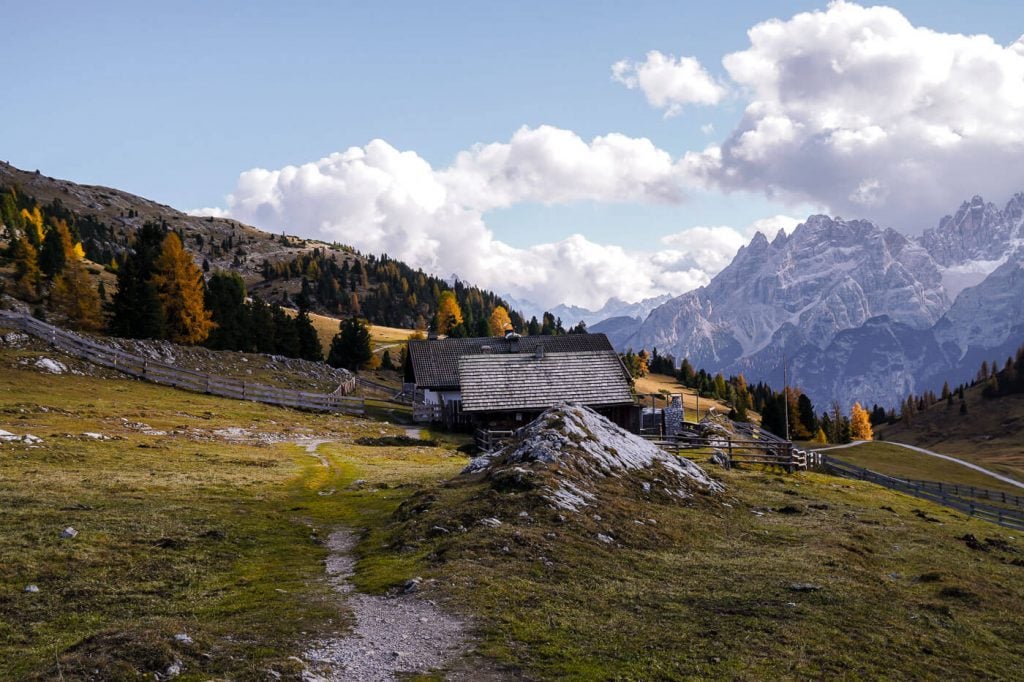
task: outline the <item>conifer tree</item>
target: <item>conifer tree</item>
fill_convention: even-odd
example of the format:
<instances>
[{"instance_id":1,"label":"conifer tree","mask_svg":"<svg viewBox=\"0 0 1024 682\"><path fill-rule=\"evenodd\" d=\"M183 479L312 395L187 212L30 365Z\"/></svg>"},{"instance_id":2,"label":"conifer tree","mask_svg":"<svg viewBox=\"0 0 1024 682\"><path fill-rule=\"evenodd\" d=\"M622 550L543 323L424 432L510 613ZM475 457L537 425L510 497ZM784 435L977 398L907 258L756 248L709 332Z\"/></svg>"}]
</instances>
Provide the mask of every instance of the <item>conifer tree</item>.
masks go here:
<instances>
[{"instance_id":1,"label":"conifer tree","mask_svg":"<svg viewBox=\"0 0 1024 682\"><path fill-rule=\"evenodd\" d=\"M245 303L246 289L244 282L237 272L216 272L208 281L205 296L206 305L211 314L211 319L214 324L205 343L207 347L218 350L228 350L249 351L254 349L250 339L250 329L249 310Z\"/></svg>"},{"instance_id":2,"label":"conifer tree","mask_svg":"<svg viewBox=\"0 0 1024 682\"><path fill-rule=\"evenodd\" d=\"M490 311L490 317L487 318L487 325L490 332L490 336L505 336L505 332L512 331L512 320L509 316L509 311L505 309L505 305L496 305L494 310Z\"/></svg>"},{"instance_id":3,"label":"conifer tree","mask_svg":"<svg viewBox=\"0 0 1024 682\"><path fill-rule=\"evenodd\" d=\"M323 361L323 351L317 331L313 324L308 312L301 308L295 320L295 326L298 337L298 357L308 360L315 361Z\"/></svg>"},{"instance_id":4,"label":"conifer tree","mask_svg":"<svg viewBox=\"0 0 1024 682\"><path fill-rule=\"evenodd\" d=\"M63 315L72 328L88 331L97 331L103 327L100 298L82 264L75 260L54 278L50 296L51 304L57 312Z\"/></svg>"},{"instance_id":5,"label":"conifer tree","mask_svg":"<svg viewBox=\"0 0 1024 682\"><path fill-rule=\"evenodd\" d=\"M851 435L852 439L868 441L873 439L873 432L868 412L861 406L859 402L855 402L851 412L850 423Z\"/></svg>"},{"instance_id":6,"label":"conifer tree","mask_svg":"<svg viewBox=\"0 0 1024 682\"><path fill-rule=\"evenodd\" d=\"M435 321L435 329L438 334L449 334L453 329L463 323L463 317L462 312L455 295L452 291L447 290L440 293Z\"/></svg>"},{"instance_id":7,"label":"conifer tree","mask_svg":"<svg viewBox=\"0 0 1024 682\"><path fill-rule=\"evenodd\" d=\"M157 223L146 223L136 234L132 251L126 254L117 267L117 290L112 298L110 330L114 335L130 338L164 338L164 309L151 278L156 259L160 253L165 231Z\"/></svg>"},{"instance_id":8,"label":"conifer tree","mask_svg":"<svg viewBox=\"0 0 1024 682\"><path fill-rule=\"evenodd\" d=\"M354 316L350 316L341 322L339 332L333 339L327 361L331 366L340 367L354 371L369 361L372 356L371 340L369 328L363 321Z\"/></svg>"},{"instance_id":9,"label":"conifer tree","mask_svg":"<svg viewBox=\"0 0 1024 682\"><path fill-rule=\"evenodd\" d=\"M210 313L206 308L202 273L185 250L177 233L169 232L164 239L160 254L154 263L151 279L164 310L165 332L168 339L176 343L195 344L205 341L213 325Z\"/></svg>"},{"instance_id":10,"label":"conifer tree","mask_svg":"<svg viewBox=\"0 0 1024 682\"><path fill-rule=\"evenodd\" d=\"M38 263L38 253L28 237L23 235L14 242L13 251L15 274L16 294L27 301L36 301L39 295L40 269Z\"/></svg>"}]
</instances>

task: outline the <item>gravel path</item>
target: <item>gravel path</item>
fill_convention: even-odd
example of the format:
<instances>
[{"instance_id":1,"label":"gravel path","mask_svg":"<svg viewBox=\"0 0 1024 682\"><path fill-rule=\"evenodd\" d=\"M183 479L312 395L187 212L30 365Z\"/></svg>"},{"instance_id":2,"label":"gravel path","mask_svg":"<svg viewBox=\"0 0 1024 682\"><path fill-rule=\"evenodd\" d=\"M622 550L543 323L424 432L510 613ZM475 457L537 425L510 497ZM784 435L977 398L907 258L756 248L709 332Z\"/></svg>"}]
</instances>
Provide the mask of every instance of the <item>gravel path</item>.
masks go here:
<instances>
[{"instance_id":1,"label":"gravel path","mask_svg":"<svg viewBox=\"0 0 1024 682\"><path fill-rule=\"evenodd\" d=\"M355 614L356 622L351 635L319 641L305 655L312 669L304 674L304 682L377 681L395 680L398 674L421 673L444 666L466 650L467 642L464 624L444 613L432 602L410 595L388 597L363 594L354 591L349 579L353 575L355 562L351 552L357 541L348 529L338 529L330 536L328 543L331 553L327 561L328 578L337 590L348 595L347 604Z\"/></svg>"}]
</instances>

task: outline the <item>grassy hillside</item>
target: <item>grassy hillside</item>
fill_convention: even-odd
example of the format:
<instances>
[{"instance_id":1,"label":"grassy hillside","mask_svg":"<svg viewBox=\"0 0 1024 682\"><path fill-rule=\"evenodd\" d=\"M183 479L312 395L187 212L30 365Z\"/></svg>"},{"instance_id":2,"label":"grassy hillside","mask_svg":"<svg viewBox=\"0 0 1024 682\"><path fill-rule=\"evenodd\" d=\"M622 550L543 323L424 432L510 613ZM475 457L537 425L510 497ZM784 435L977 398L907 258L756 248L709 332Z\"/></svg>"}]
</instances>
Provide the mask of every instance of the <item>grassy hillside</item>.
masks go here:
<instances>
[{"instance_id":1,"label":"grassy hillside","mask_svg":"<svg viewBox=\"0 0 1024 682\"><path fill-rule=\"evenodd\" d=\"M997 678L1024 665L1024 587L1020 544L1000 529L874 486L817 475L750 470L712 471L727 486L726 494L678 503L605 497L600 506L576 514L533 505L528 492L455 476L467 460L455 448L464 440L402 441L403 428L368 419L305 413L177 391L125 379L43 374L20 364L29 351L2 350L0 361L0 408L7 431L40 436L42 444L0 443L0 679L61 678L152 676L177 658L185 664L183 679L297 678L308 641L321 634L349 627L343 600L323 582L324 537L338 524L368 531L357 549L356 586L378 593L422 575L424 593L473 619L480 658L532 679L758 679L792 677ZM329 440L311 453L298 439ZM978 537L986 551L968 548L964 534ZM58 537L67 525L80 531L71 541ZM489 516L502 520L496 529L478 523ZM187 632L194 645L173 639Z\"/></svg>"},{"instance_id":2,"label":"grassy hillside","mask_svg":"<svg viewBox=\"0 0 1024 682\"><path fill-rule=\"evenodd\" d=\"M1024 489L1003 482L997 479L956 463L923 454L889 443L875 441L840 449L827 453L852 464L894 477L954 483L995 490L1000 490L1017 495L1024 495Z\"/></svg>"},{"instance_id":3,"label":"grassy hillside","mask_svg":"<svg viewBox=\"0 0 1024 682\"><path fill-rule=\"evenodd\" d=\"M706 414L712 406L721 414L727 414L730 409L728 405L716 400L698 396L695 390L683 386L675 377L653 373L635 380L635 389L638 394L658 394L664 391L670 394L681 394L686 413L686 419L693 421L695 413L698 420ZM660 407L664 407L666 400L656 400L655 404ZM644 403L649 405L649 397Z\"/></svg>"},{"instance_id":4,"label":"grassy hillside","mask_svg":"<svg viewBox=\"0 0 1024 682\"><path fill-rule=\"evenodd\" d=\"M326 532L337 523L372 529L381 525L416 485L455 473L465 460L446 447L360 445L383 434L402 435L403 430L367 421L309 414L182 392L128 380L43 375L31 370L0 371L0 405L9 431L43 437L42 445L0 444L0 555L0 678L58 677L76 678L98 667L106 678L163 670L176 658L185 662L189 679L265 677L267 669L294 676L299 670L289 656L300 654L312 635L344 626L344 606L321 580ZM410 577L410 557L365 558L356 580L366 589L380 590ZM317 450L329 467L294 441L311 437L332 441ZM74 540L59 539L66 525L80 531ZM175 642L174 634L188 633L196 645ZM28 583L40 587L38 595L22 592ZM95 440L82 433L96 432L112 440ZM366 487L351 488L354 479L366 480Z\"/></svg>"},{"instance_id":5,"label":"grassy hillside","mask_svg":"<svg viewBox=\"0 0 1024 682\"><path fill-rule=\"evenodd\" d=\"M909 443L974 462L1020 480L1024 480L1024 393L988 399L981 396L981 386L965 390L966 414L961 414L958 401L951 406L942 400L923 412L914 413L910 426L900 423L878 427L875 432L878 438L892 441Z\"/></svg>"}]
</instances>

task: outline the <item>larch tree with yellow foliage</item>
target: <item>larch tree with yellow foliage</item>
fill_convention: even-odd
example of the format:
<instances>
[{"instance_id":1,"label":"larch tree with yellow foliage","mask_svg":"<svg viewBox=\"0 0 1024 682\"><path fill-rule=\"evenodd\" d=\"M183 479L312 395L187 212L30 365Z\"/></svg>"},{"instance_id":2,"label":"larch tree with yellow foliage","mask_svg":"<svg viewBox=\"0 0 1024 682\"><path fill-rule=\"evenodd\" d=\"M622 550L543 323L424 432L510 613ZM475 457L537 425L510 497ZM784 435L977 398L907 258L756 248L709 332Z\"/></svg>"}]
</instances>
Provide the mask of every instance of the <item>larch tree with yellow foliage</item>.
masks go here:
<instances>
[{"instance_id":1,"label":"larch tree with yellow foliage","mask_svg":"<svg viewBox=\"0 0 1024 682\"><path fill-rule=\"evenodd\" d=\"M25 230L25 235L37 250L42 244L44 234L43 227L43 217L39 207L35 206L31 211L24 209L21 210L21 216Z\"/></svg>"},{"instance_id":2,"label":"larch tree with yellow foliage","mask_svg":"<svg viewBox=\"0 0 1024 682\"><path fill-rule=\"evenodd\" d=\"M489 318L489 327L491 335L496 337L500 337L504 336L506 332L512 330L512 324L508 312L504 307L499 305L494 308Z\"/></svg>"},{"instance_id":3,"label":"larch tree with yellow foliage","mask_svg":"<svg viewBox=\"0 0 1024 682\"><path fill-rule=\"evenodd\" d=\"M438 299L438 306L435 318L435 329L438 334L449 334L454 328L463 323L463 317L462 312L455 295L453 291L442 291Z\"/></svg>"},{"instance_id":4,"label":"larch tree with yellow foliage","mask_svg":"<svg viewBox=\"0 0 1024 682\"><path fill-rule=\"evenodd\" d=\"M855 402L851 412L850 425L852 439L859 440L869 441L873 439L873 432L868 412L861 406L859 402Z\"/></svg>"},{"instance_id":5,"label":"larch tree with yellow foliage","mask_svg":"<svg viewBox=\"0 0 1024 682\"><path fill-rule=\"evenodd\" d=\"M26 235L22 235L13 244L13 256L15 271L16 294L21 298L31 301L35 301L39 295L40 273L38 262L38 252Z\"/></svg>"},{"instance_id":6,"label":"larch tree with yellow foliage","mask_svg":"<svg viewBox=\"0 0 1024 682\"><path fill-rule=\"evenodd\" d=\"M205 306L203 278L202 271L193 261L190 255L185 251L177 234L169 232L163 241L160 253L156 259L150 281L154 286L164 310L165 333L172 342L186 344L196 344L205 341L213 325L210 311Z\"/></svg>"},{"instance_id":7,"label":"larch tree with yellow foliage","mask_svg":"<svg viewBox=\"0 0 1024 682\"><path fill-rule=\"evenodd\" d=\"M100 298L81 262L76 260L66 267L63 272L54 278L50 294L51 304L56 311L65 317L69 326L86 331L97 331L103 327Z\"/></svg>"}]
</instances>

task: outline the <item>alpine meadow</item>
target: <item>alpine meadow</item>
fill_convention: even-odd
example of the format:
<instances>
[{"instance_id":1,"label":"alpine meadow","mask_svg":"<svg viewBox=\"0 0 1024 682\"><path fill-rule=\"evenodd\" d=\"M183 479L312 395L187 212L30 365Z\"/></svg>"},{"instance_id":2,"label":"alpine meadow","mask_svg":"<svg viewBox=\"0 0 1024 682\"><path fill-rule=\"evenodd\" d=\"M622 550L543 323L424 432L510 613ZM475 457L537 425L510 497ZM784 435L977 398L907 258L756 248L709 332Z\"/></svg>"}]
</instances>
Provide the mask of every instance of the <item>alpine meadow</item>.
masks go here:
<instances>
[{"instance_id":1,"label":"alpine meadow","mask_svg":"<svg viewBox=\"0 0 1024 682\"><path fill-rule=\"evenodd\" d=\"M595 3L191 3L162 7L105 0L87 5L24 2L4 9L11 102L0 111L0 468L0 680L249 680L344 681L1021 679L1024 668L1024 127L1024 22L1013 3L821 0Z\"/></svg>"}]
</instances>

